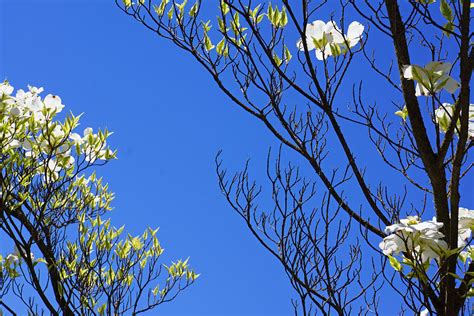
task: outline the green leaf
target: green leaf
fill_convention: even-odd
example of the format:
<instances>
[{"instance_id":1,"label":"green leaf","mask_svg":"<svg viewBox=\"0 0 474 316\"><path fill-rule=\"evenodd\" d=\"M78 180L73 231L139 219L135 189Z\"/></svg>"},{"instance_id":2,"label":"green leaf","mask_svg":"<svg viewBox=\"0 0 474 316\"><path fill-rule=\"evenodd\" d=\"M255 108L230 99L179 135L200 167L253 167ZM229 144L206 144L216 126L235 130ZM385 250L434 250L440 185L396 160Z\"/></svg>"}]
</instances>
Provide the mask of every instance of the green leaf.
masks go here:
<instances>
[{"instance_id":1,"label":"green leaf","mask_svg":"<svg viewBox=\"0 0 474 316\"><path fill-rule=\"evenodd\" d=\"M158 5L154 5L153 8L157 15L161 17L164 13L166 6L169 2L169 0L162 0L159 6Z\"/></svg>"},{"instance_id":2,"label":"green leaf","mask_svg":"<svg viewBox=\"0 0 474 316\"><path fill-rule=\"evenodd\" d=\"M105 315L106 307L107 306L106 303L102 304L98 309L98 311L97 309L99 315L101 316Z\"/></svg>"},{"instance_id":3,"label":"green leaf","mask_svg":"<svg viewBox=\"0 0 474 316\"><path fill-rule=\"evenodd\" d=\"M234 17L233 15L233 20L237 27L240 27L240 17L238 12L235 12Z\"/></svg>"},{"instance_id":4,"label":"green leaf","mask_svg":"<svg viewBox=\"0 0 474 316\"><path fill-rule=\"evenodd\" d=\"M389 257L388 255L390 265L397 271L400 272L402 270L402 266L398 260L394 257L389 255Z\"/></svg>"},{"instance_id":5,"label":"green leaf","mask_svg":"<svg viewBox=\"0 0 474 316\"><path fill-rule=\"evenodd\" d=\"M400 116L405 122L408 115L408 111L406 106L404 106L403 109L395 112L395 115Z\"/></svg>"},{"instance_id":6,"label":"green leaf","mask_svg":"<svg viewBox=\"0 0 474 316\"><path fill-rule=\"evenodd\" d=\"M159 292L159 285L157 285L153 290L152 292L155 297Z\"/></svg>"},{"instance_id":7,"label":"green leaf","mask_svg":"<svg viewBox=\"0 0 474 316\"><path fill-rule=\"evenodd\" d=\"M448 274L454 278L459 280L463 280L464 279L460 276L454 273L450 272Z\"/></svg>"},{"instance_id":8,"label":"green leaf","mask_svg":"<svg viewBox=\"0 0 474 316\"><path fill-rule=\"evenodd\" d=\"M45 259L43 258L39 258L35 260L35 263L42 263L46 264L47 263Z\"/></svg>"},{"instance_id":9,"label":"green leaf","mask_svg":"<svg viewBox=\"0 0 474 316\"><path fill-rule=\"evenodd\" d=\"M278 8L279 7L275 7L275 9L273 13L272 23L275 27L279 27L279 23L281 14Z\"/></svg>"},{"instance_id":10,"label":"green leaf","mask_svg":"<svg viewBox=\"0 0 474 316\"><path fill-rule=\"evenodd\" d=\"M216 47L216 51L219 55L223 55L224 50L225 46L226 43L225 38L221 38L223 39L218 43Z\"/></svg>"},{"instance_id":11,"label":"green leaf","mask_svg":"<svg viewBox=\"0 0 474 316\"><path fill-rule=\"evenodd\" d=\"M218 21L219 30L223 33L226 33L227 31L227 29L224 21L219 17L217 17Z\"/></svg>"},{"instance_id":12,"label":"green leaf","mask_svg":"<svg viewBox=\"0 0 474 316\"><path fill-rule=\"evenodd\" d=\"M282 63L282 61L280 57L275 53L273 53L273 59L277 65L279 67Z\"/></svg>"},{"instance_id":13,"label":"green leaf","mask_svg":"<svg viewBox=\"0 0 474 316\"><path fill-rule=\"evenodd\" d=\"M240 17L238 13L239 12L235 12L231 25L233 31L236 36L240 33Z\"/></svg>"},{"instance_id":14,"label":"green leaf","mask_svg":"<svg viewBox=\"0 0 474 316\"><path fill-rule=\"evenodd\" d=\"M254 9L251 13L252 18L255 20L259 11L259 10L261 6L261 4L258 5L258 6L254 8Z\"/></svg>"},{"instance_id":15,"label":"green leaf","mask_svg":"<svg viewBox=\"0 0 474 316\"><path fill-rule=\"evenodd\" d=\"M220 5L221 7L221 11L222 15L226 15L230 10L228 5L225 3L226 2L222 0Z\"/></svg>"},{"instance_id":16,"label":"green leaf","mask_svg":"<svg viewBox=\"0 0 474 316\"><path fill-rule=\"evenodd\" d=\"M340 46L336 44L331 44L330 47L331 52L332 56L336 57L337 56L341 55L342 51Z\"/></svg>"},{"instance_id":17,"label":"green leaf","mask_svg":"<svg viewBox=\"0 0 474 316\"><path fill-rule=\"evenodd\" d=\"M451 21L447 23L442 27L446 30L443 30L443 32L448 38L454 31L454 25Z\"/></svg>"},{"instance_id":18,"label":"green leaf","mask_svg":"<svg viewBox=\"0 0 474 316\"><path fill-rule=\"evenodd\" d=\"M288 64L292 58L292 55L290 51L286 45L285 46L285 52L284 50L285 58L285 63Z\"/></svg>"},{"instance_id":19,"label":"green leaf","mask_svg":"<svg viewBox=\"0 0 474 316\"><path fill-rule=\"evenodd\" d=\"M140 250L142 247L143 249L143 245L140 239L141 238L135 237L131 239L131 244L132 248L136 251Z\"/></svg>"},{"instance_id":20,"label":"green leaf","mask_svg":"<svg viewBox=\"0 0 474 316\"><path fill-rule=\"evenodd\" d=\"M174 8L172 7L171 7L168 12L167 15L169 20L170 18L170 21L173 17L174 12Z\"/></svg>"},{"instance_id":21,"label":"green leaf","mask_svg":"<svg viewBox=\"0 0 474 316\"><path fill-rule=\"evenodd\" d=\"M441 0L440 5L440 10L442 15L450 22L453 20L453 16L451 7L450 6L447 2L446 0Z\"/></svg>"},{"instance_id":22,"label":"green leaf","mask_svg":"<svg viewBox=\"0 0 474 316\"><path fill-rule=\"evenodd\" d=\"M199 5L198 1L196 1L196 2L191 8L189 12L189 14L191 17L195 17L196 16Z\"/></svg>"},{"instance_id":23,"label":"green leaf","mask_svg":"<svg viewBox=\"0 0 474 316\"><path fill-rule=\"evenodd\" d=\"M132 5L132 1L130 0L122 0L123 4L124 4L126 9L130 8Z\"/></svg>"},{"instance_id":24,"label":"green leaf","mask_svg":"<svg viewBox=\"0 0 474 316\"><path fill-rule=\"evenodd\" d=\"M286 9L287 8L283 7L281 13L280 19L279 22L279 26L282 27L282 28L286 26L288 22L288 18L287 16Z\"/></svg>"},{"instance_id":25,"label":"green leaf","mask_svg":"<svg viewBox=\"0 0 474 316\"><path fill-rule=\"evenodd\" d=\"M208 35L206 34L208 33L205 33L204 38L204 46L206 50L207 51L209 52L210 51L215 47L212 43Z\"/></svg>"},{"instance_id":26,"label":"green leaf","mask_svg":"<svg viewBox=\"0 0 474 316\"><path fill-rule=\"evenodd\" d=\"M211 27L212 27L210 23L211 23L209 19L207 22L202 24L204 31L205 33L206 31L206 33L210 31Z\"/></svg>"},{"instance_id":27,"label":"green leaf","mask_svg":"<svg viewBox=\"0 0 474 316\"><path fill-rule=\"evenodd\" d=\"M474 289L472 288L471 288L466 295L468 297L473 297L474 295ZM474 7L472 3L471 4L471 8L472 8Z\"/></svg>"},{"instance_id":28,"label":"green leaf","mask_svg":"<svg viewBox=\"0 0 474 316\"><path fill-rule=\"evenodd\" d=\"M273 24L273 21L274 11L271 3L269 3L267 10L267 16L270 22Z\"/></svg>"}]
</instances>

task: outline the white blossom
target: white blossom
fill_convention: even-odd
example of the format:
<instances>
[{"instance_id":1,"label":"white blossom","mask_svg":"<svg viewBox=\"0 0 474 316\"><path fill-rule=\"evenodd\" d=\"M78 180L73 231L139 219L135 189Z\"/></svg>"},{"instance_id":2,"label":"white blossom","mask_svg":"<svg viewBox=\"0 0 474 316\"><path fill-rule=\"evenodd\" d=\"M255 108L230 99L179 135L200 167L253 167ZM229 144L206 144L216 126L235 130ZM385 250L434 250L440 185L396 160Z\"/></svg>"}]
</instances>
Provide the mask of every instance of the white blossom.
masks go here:
<instances>
[{"instance_id":1,"label":"white blossom","mask_svg":"<svg viewBox=\"0 0 474 316\"><path fill-rule=\"evenodd\" d=\"M60 125L56 125L51 132L51 135L55 138L61 140L65 135L65 133Z\"/></svg>"},{"instance_id":2,"label":"white blossom","mask_svg":"<svg viewBox=\"0 0 474 316\"><path fill-rule=\"evenodd\" d=\"M398 254L402 252L408 252L415 258L420 258L423 263L428 262L439 257L440 252L447 248L446 242L441 239L445 236L438 230L443 227L443 223L438 222L434 219L430 221L421 222L420 218L417 216L409 216L409 217L400 221L400 223L386 227L385 232L388 234L379 245L385 255L389 255Z\"/></svg>"},{"instance_id":3,"label":"white blossom","mask_svg":"<svg viewBox=\"0 0 474 316\"><path fill-rule=\"evenodd\" d=\"M60 102L62 102L60 97L50 94L49 94L45 97L44 102L44 104L47 109L50 109L56 112L57 113L61 112L64 107L64 105Z\"/></svg>"},{"instance_id":4,"label":"white blossom","mask_svg":"<svg viewBox=\"0 0 474 316\"><path fill-rule=\"evenodd\" d=\"M52 159L49 159L47 163L47 174L49 178L49 180L54 180L58 178L59 176L59 172L60 172L62 168L61 168L56 160Z\"/></svg>"},{"instance_id":5,"label":"white blossom","mask_svg":"<svg viewBox=\"0 0 474 316\"><path fill-rule=\"evenodd\" d=\"M83 144L84 142L83 138L77 133L71 133L69 136L72 141L74 145L79 145L79 146Z\"/></svg>"},{"instance_id":6,"label":"white blossom","mask_svg":"<svg viewBox=\"0 0 474 316\"><path fill-rule=\"evenodd\" d=\"M416 96L427 96L440 91L444 89L453 95L460 86L459 83L449 75L452 67L451 63L445 62L434 61L429 63L424 67L416 65L406 65L403 69L403 74L404 78L417 81L416 88Z\"/></svg>"},{"instance_id":7,"label":"white blossom","mask_svg":"<svg viewBox=\"0 0 474 316\"><path fill-rule=\"evenodd\" d=\"M399 223L391 225L386 227L385 231L388 236L383 239L379 246L385 255L390 256L406 252L416 259L420 259L422 263L430 262L433 259L437 259L442 253L448 249L448 244L443 240L445 236L439 231L443 227L443 223L437 222L436 218L430 221L423 221L417 216L409 216L405 219L401 219ZM467 244L471 236L474 225L474 210L459 207L458 236L458 248L464 248ZM464 260L471 250L471 246L468 246L466 251L460 253L460 258Z\"/></svg>"},{"instance_id":8,"label":"white blossom","mask_svg":"<svg viewBox=\"0 0 474 316\"><path fill-rule=\"evenodd\" d=\"M9 96L13 93L14 89L8 82L4 82L0 84L0 99L4 97L5 96Z\"/></svg>"},{"instance_id":9,"label":"white blossom","mask_svg":"<svg viewBox=\"0 0 474 316\"><path fill-rule=\"evenodd\" d=\"M458 247L464 247L469 239L471 238L471 231L474 226L474 210L470 210L462 207L460 207L458 217L459 215L458 226Z\"/></svg>"},{"instance_id":10,"label":"white blossom","mask_svg":"<svg viewBox=\"0 0 474 316\"><path fill-rule=\"evenodd\" d=\"M454 112L454 105L447 103L443 103L439 108L435 110L435 122L439 126L441 131L446 133L451 123ZM474 138L474 104L470 104L469 108L468 131L468 137ZM460 122L458 119L457 125L455 130L456 134L460 129L461 127Z\"/></svg>"},{"instance_id":11,"label":"white blossom","mask_svg":"<svg viewBox=\"0 0 474 316\"><path fill-rule=\"evenodd\" d=\"M429 312L428 309L423 309L425 310L420 311L419 316L429 316Z\"/></svg>"},{"instance_id":12,"label":"white blossom","mask_svg":"<svg viewBox=\"0 0 474 316\"><path fill-rule=\"evenodd\" d=\"M12 139L5 147L8 149L15 149L20 147L21 145L21 144L18 140L14 139Z\"/></svg>"},{"instance_id":13,"label":"white blossom","mask_svg":"<svg viewBox=\"0 0 474 316\"><path fill-rule=\"evenodd\" d=\"M461 251L459 255L460 259L465 263L467 261L472 261L474 253L474 246L468 246L464 249L466 250Z\"/></svg>"},{"instance_id":14,"label":"white blossom","mask_svg":"<svg viewBox=\"0 0 474 316\"><path fill-rule=\"evenodd\" d=\"M441 131L446 132L452 120L452 118L454 114L454 108L451 104L445 103L443 103L442 106L435 110L435 119L436 123L440 126Z\"/></svg>"},{"instance_id":15,"label":"white blossom","mask_svg":"<svg viewBox=\"0 0 474 316\"><path fill-rule=\"evenodd\" d=\"M354 21L349 25L347 34L345 36L334 21L325 22L320 20L317 20L306 26L305 39L308 51L315 49L316 51L316 56L318 60L323 60L330 56L337 56L346 53L348 49L356 45L361 40L364 29L363 25L356 21ZM298 50L304 50L304 44L301 38L297 43Z\"/></svg>"},{"instance_id":16,"label":"white blossom","mask_svg":"<svg viewBox=\"0 0 474 316\"><path fill-rule=\"evenodd\" d=\"M43 87L39 87L39 88L34 86L28 85L27 86L28 88L31 93L35 94L39 94L43 92L44 91Z\"/></svg>"},{"instance_id":17,"label":"white blossom","mask_svg":"<svg viewBox=\"0 0 474 316\"><path fill-rule=\"evenodd\" d=\"M469 228L474 227L474 210L470 210L466 208L460 207L459 210L459 227L462 228Z\"/></svg>"},{"instance_id":18,"label":"white blossom","mask_svg":"<svg viewBox=\"0 0 474 316\"><path fill-rule=\"evenodd\" d=\"M15 264L19 262L19 258L18 255L14 254L10 254L6 257L5 261L7 264L8 265Z\"/></svg>"},{"instance_id":19,"label":"white blossom","mask_svg":"<svg viewBox=\"0 0 474 316\"><path fill-rule=\"evenodd\" d=\"M474 104L470 104L469 109L469 118L468 129L468 133L469 137L474 138Z\"/></svg>"}]
</instances>

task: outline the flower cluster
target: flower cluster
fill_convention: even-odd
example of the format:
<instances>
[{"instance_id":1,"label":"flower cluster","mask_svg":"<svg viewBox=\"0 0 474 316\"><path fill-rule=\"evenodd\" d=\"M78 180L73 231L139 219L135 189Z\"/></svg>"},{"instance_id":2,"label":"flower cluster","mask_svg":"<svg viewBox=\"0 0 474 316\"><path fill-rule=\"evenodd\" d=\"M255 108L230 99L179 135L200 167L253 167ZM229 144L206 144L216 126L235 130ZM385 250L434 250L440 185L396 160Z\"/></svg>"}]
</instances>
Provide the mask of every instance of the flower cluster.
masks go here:
<instances>
[{"instance_id":1,"label":"flower cluster","mask_svg":"<svg viewBox=\"0 0 474 316\"><path fill-rule=\"evenodd\" d=\"M465 247L468 241L471 237L471 233L474 228L474 210L470 210L465 208L460 207L459 209L458 234L458 247Z\"/></svg>"},{"instance_id":2,"label":"flower cluster","mask_svg":"<svg viewBox=\"0 0 474 316\"><path fill-rule=\"evenodd\" d=\"M22 255L17 247L15 246L14 252L10 253L4 258L0 254L0 272L7 272L2 274L3 279L8 278L13 279L20 276L19 270L22 263L23 265L23 259ZM34 253L33 255L32 251L29 255L29 259L35 264L40 262L44 262L44 259L40 258L35 259ZM23 249L23 254L27 254L26 253Z\"/></svg>"},{"instance_id":3,"label":"flower cluster","mask_svg":"<svg viewBox=\"0 0 474 316\"><path fill-rule=\"evenodd\" d=\"M437 222L436 218L430 221L423 221L417 216L409 216L408 218L400 220L400 223L386 227L385 232L388 234L379 245L385 255L390 256L402 253L409 255L411 259L423 264L429 263L432 259L436 259L443 255L448 249L448 245L444 240L444 236L439 230L443 227L443 223ZM463 208L459 208L458 235L458 247L461 249L467 245L471 236L472 229L474 229L474 211Z\"/></svg>"},{"instance_id":4,"label":"flower cluster","mask_svg":"<svg viewBox=\"0 0 474 316\"><path fill-rule=\"evenodd\" d=\"M62 111L64 106L60 97L50 94L43 98L39 95L43 92L43 88L28 86L28 91L19 90L13 96L14 88L7 82L2 82L0 86L0 138L1 156L10 156L13 150L25 158L33 159L38 166L36 171L45 177L46 181L53 181L58 179L59 173L63 170L71 172L76 162L73 153L74 148L78 156L84 155L86 161L92 163L98 159L107 160L114 158L116 154L106 146L106 138L111 134L106 131L93 134L92 129L86 128L83 139L71 131L78 125L79 117L68 116L63 123L55 119L56 115Z\"/></svg>"},{"instance_id":5,"label":"flower cluster","mask_svg":"<svg viewBox=\"0 0 474 316\"><path fill-rule=\"evenodd\" d=\"M454 114L454 105L447 103L443 103L439 108L435 110L435 120L439 127L442 132L446 132L451 124L452 118ZM474 138L474 104L470 104L469 109L468 137ZM459 131L460 127L460 123L458 119L457 125L457 129L455 129L455 132Z\"/></svg>"},{"instance_id":6,"label":"flower cluster","mask_svg":"<svg viewBox=\"0 0 474 316\"><path fill-rule=\"evenodd\" d=\"M157 279L163 267L158 261L163 251L154 230L147 230L143 235L123 237L123 226L118 229L110 225L110 220L102 220L101 216L112 209L111 205L114 195L94 172L85 172L98 160L105 161L115 158L116 153L107 146L107 139L111 132L99 130L96 134L90 127L79 133L75 131L79 124L80 116L65 115L63 120L58 120L58 113L63 112L64 106L60 98L51 94L41 98L42 88L29 87L27 91L19 90L15 93L7 81L0 84L0 166L2 174L0 181L0 204L5 207L5 212L15 209L22 209L28 215L26 221L33 227L38 227L38 237L46 233L42 228L47 227L47 235L62 236L57 244L53 242L48 248L55 254L46 261L42 258L35 258L29 251L41 250L34 245L18 249L4 258L0 254L0 271L5 284L10 284L6 280L23 276L29 281L22 264L32 262L35 269L44 269L35 265L40 262L45 263L47 269L56 269L61 279L76 286L63 289L68 297L81 297L81 304L103 315L108 304L105 299L92 295L82 298L82 289L87 289L88 293L131 293L124 301L131 301L136 292L130 289L138 286L145 291L143 283L153 295L148 295L148 308L156 306L195 281L200 276L191 269L186 261L179 261L167 267L168 276L161 285L151 288L151 282ZM74 234L74 228L77 223L78 234ZM73 233L74 239L70 240L69 232ZM22 245L22 239L16 243Z\"/></svg>"},{"instance_id":7,"label":"flower cluster","mask_svg":"<svg viewBox=\"0 0 474 316\"><path fill-rule=\"evenodd\" d=\"M403 70L403 74L404 78L417 81L416 90L416 96L427 96L432 95L444 89L453 95L460 86L459 82L454 79L449 75L452 67L451 63L445 62L434 61L429 63L424 67L416 65L406 65Z\"/></svg>"},{"instance_id":8,"label":"flower cluster","mask_svg":"<svg viewBox=\"0 0 474 316\"><path fill-rule=\"evenodd\" d=\"M420 259L423 263L428 262L435 258L439 257L443 249L447 249L447 243L441 239L445 236L438 230L444 225L435 220L423 222L421 222L419 217L415 216L410 216L406 219L402 219L399 224L396 224L386 227L385 231L389 236L385 237L379 245L385 255L399 254L401 252L409 253L414 258Z\"/></svg>"},{"instance_id":9,"label":"flower cluster","mask_svg":"<svg viewBox=\"0 0 474 316\"><path fill-rule=\"evenodd\" d=\"M61 98L50 94L43 98L40 95L44 89L29 86L27 91L19 90L14 94L14 88L7 82L2 82L0 86L0 165L5 175L0 183L0 199L7 205L13 205L20 202L29 204L33 209L56 210L59 206L79 210L109 210L114 196L108 189L107 184L103 184L101 178L96 177L95 173L87 177L79 174L97 160L107 160L115 158L116 153L106 146L106 140L111 133L104 131L93 133L92 128L86 128L81 136L73 131L79 126L80 116L66 115L64 121L58 120L57 116L64 108ZM44 191L52 188L57 188L50 191L49 199L44 200Z\"/></svg>"},{"instance_id":10,"label":"flower cluster","mask_svg":"<svg viewBox=\"0 0 474 316\"><path fill-rule=\"evenodd\" d=\"M417 81L416 86L416 96L429 96L439 92L444 89L453 95L460 86L460 83L454 79L449 74L452 67L451 63L437 61L428 63L425 67L423 67L416 65L405 65L403 69L403 74L404 78ZM443 103L439 108L435 110L434 116L435 122L439 127L442 132L446 133L451 123L454 112L454 105L447 103ZM469 109L468 137L474 138L474 104L470 104ZM401 117L405 121L408 116L408 111L406 105L400 110L395 112L396 115ZM460 128L460 123L458 120L455 132L457 133Z\"/></svg>"},{"instance_id":11,"label":"flower cluster","mask_svg":"<svg viewBox=\"0 0 474 316\"><path fill-rule=\"evenodd\" d=\"M316 49L316 56L318 60L324 60L331 56L336 56L347 53L348 49L358 44L362 37L364 29L363 25L356 21L353 22L349 25L347 34L343 34L334 21L325 22L320 20L317 20L312 23L307 25L305 34L306 36L305 42L308 50ZM298 50L304 50L304 44L302 39L300 39L297 44Z\"/></svg>"}]
</instances>

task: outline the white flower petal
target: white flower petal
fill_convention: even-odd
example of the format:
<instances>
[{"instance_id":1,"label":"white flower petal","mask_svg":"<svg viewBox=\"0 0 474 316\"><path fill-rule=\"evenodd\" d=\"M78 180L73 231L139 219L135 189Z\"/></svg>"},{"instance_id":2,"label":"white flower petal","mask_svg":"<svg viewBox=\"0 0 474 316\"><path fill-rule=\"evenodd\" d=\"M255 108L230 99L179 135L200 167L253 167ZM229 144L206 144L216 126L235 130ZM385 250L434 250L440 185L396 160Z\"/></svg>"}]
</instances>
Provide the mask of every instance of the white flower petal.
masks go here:
<instances>
[{"instance_id":1,"label":"white flower petal","mask_svg":"<svg viewBox=\"0 0 474 316\"><path fill-rule=\"evenodd\" d=\"M413 80L413 66L411 65L405 65L402 67L403 73L404 78L411 80Z\"/></svg>"},{"instance_id":2,"label":"white flower petal","mask_svg":"<svg viewBox=\"0 0 474 316\"><path fill-rule=\"evenodd\" d=\"M356 21L354 21L349 25L348 29L347 36L346 36L349 43L349 46L352 47L356 45L361 39L364 31L364 26L360 23Z\"/></svg>"},{"instance_id":3,"label":"white flower petal","mask_svg":"<svg viewBox=\"0 0 474 316\"><path fill-rule=\"evenodd\" d=\"M89 127L85 129L84 130L84 136L88 136L88 135L93 133L93 129Z\"/></svg>"},{"instance_id":4,"label":"white flower petal","mask_svg":"<svg viewBox=\"0 0 474 316\"><path fill-rule=\"evenodd\" d=\"M446 82L443 87L443 88L449 92L449 93L454 94L459 87L460 87L460 83L452 78L453 77L448 77L447 81Z\"/></svg>"},{"instance_id":5,"label":"white flower petal","mask_svg":"<svg viewBox=\"0 0 474 316\"><path fill-rule=\"evenodd\" d=\"M51 109L58 113L64 108L64 106L61 102L61 98L59 96L51 95L53 94L48 94L45 98L43 102L44 102L46 108Z\"/></svg>"}]
</instances>

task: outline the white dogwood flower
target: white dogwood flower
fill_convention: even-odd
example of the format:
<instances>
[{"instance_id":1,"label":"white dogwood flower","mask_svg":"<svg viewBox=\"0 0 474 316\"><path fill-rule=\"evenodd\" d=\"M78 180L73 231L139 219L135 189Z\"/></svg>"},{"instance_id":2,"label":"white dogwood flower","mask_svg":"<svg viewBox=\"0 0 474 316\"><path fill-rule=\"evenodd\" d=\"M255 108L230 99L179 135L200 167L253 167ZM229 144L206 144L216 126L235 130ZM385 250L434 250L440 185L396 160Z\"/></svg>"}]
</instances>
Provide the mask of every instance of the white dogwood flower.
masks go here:
<instances>
[{"instance_id":1,"label":"white dogwood flower","mask_svg":"<svg viewBox=\"0 0 474 316\"><path fill-rule=\"evenodd\" d=\"M14 254L9 254L6 258L5 260L7 265L15 264L19 262L19 258L18 255Z\"/></svg>"},{"instance_id":2,"label":"white dogwood flower","mask_svg":"<svg viewBox=\"0 0 474 316\"><path fill-rule=\"evenodd\" d=\"M425 310L420 311L419 316L429 316L429 312L428 309L423 309Z\"/></svg>"},{"instance_id":3,"label":"white dogwood flower","mask_svg":"<svg viewBox=\"0 0 474 316\"><path fill-rule=\"evenodd\" d=\"M401 117L405 122L408 116L408 110L406 106L405 106L400 110L395 112L394 114L400 117Z\"/></svg>"},{"instance_id":4,"label":"white dogwood flower","mask_svg":"<svg viewBox=\"0 0 474 316\"><path fill-rule=\"evenodd\" d=\"M444 89L453 95L460 86L459 82L452 78L449 74L452 67L451 63L445 62L434 61L429 63L424 67L416 65L406 65L403 69L403 74L404 78L417 81L416 88L416 96L428 96L438 92Z\"/></svg>"},{"instance_id":5,"label":"white dogwood flower","mask_svg":"<svg viewBox=\"0 0 474 316\"><path fill-rule=\"evenodd\" d=\"M5 96L9 96L13 93L14 89L8 82L4 81L3 83L0 83L0 99L4 97Z\"/></svg>"},{"instance_id":6,"label":"white dogwood flower","mask_svg":"<svg viewBox=\"0 0 474 316\"><path fill-rule=\"evenodd\" d=\"M458 226L458 247L464 247L468 241L471 237L472 230L474 227L474 210L470 210L466 208L460 207L458 217L459 215Z\"/></svg>"},{"instance_id":7,"label":"white dogwood flower","mask_svg":"<svg viewBox=\"0 0 474 316\"><path fill-rule=\"evenodd\" d=\"M443 103L443 105L437 109L435 111L435 120L436 122L439 126L441 131L446 132L452 120L452 118L454 114L454 108L451 104L445 103Z\"/></svg>"},{"instance_id":8,"label":"white dogwood flower","mask_svg":"<svg viewBox=\"0 0 474 316\"><path fill-rule=\"evenodd\" d=\"M47 172L50 179L50 180L54 180L57 179L62 168L61 168L56 160L50 159L47 163Z\"/></svg>"},{"instance_id":9,"label":"white dogwood flower","mask_svg":"<svg viewBox=\"0 0 474 316\"><path fill-rule=\"evenodd\" d=\"M34 94L39 94L43 92L44 91L43 87L38 87L40 88L33 86L29 85L27 86L30 92Z\"/></svg>"},{"instance_id":10,"label":"white dogwood flower","mask_svg":"<svg viewBox=\"0 0 474 316\"><path fill-rule=\"evenodd\" d=\"M469 117L468 130L468 134L470 138L474 138L474 104L470 104L469 109Z\"/></svg>"},{"instance_id":11,"label":"white dogwood flower","mask_svg":"<svg viewBox=\"0 0 474 316\"><path fill-rule=\"evenodd\" d=\"M77 133L71 133L69 136L72 141L74 145L79 145L79 146L83 144L84 142L82 137Z\"/></svg>"},{"instance_id":12,"label":"white dogwood flower","mask_svg":"<svg viewBox=\"0 0 474 316\"><path fill-rule=\"evenodd\" d=\"M65 133L60 125L56 125L52 131L51 132L51 136L52 136L56 139L62 139L65 135Z\"/></svg>"},{"instance_id":13,"label":"white dogwood flower","mask_svg":"<svg viewBox=\"0 0 474 316\"><path fill-rule=\"evenodd\" d=\"M467 261L468 261L472 262L474 253L474 246L468 246L464 249L466 250L461 251L459 255L460 259L465 263Z\"/></svg>"},{"instance_id":14,"label":"white dogwood flower","mask_svg":"<svg viewBox=\"0 0 474 316\"><path fill-rule=\"evenodd\" d=\"M60 102L62 102L60 97L50 94L48 94L44 99L44 104L47 109L50 109L56 112L57 113L61 112L64 107L64 105Z\"/></svg>"},{"instance_id":15,"label":"white dogwood flower","mask_svg":"<svg viewBox=\"0 0 474 316\"><path fill-rule=\"evenodd\" d=\"M447 103L443 103L439 108L435 110L435 121L439 126L442 132L446 133L448 128L451 123L454 112L454 105ZM468 129L468 135L470 138L474 138L474 104L470 104L469 108ZM457 133L461 128L459 119L457 123L457 127L454 132Z\"/></svg>"},{"instance_id":16,"label":"white dogwood flower","mask_svg":"<svg viewBox=\"0 0 474 316\"><path fill-rule=\"evenodd\" d=\"M470 210L466 208L460 207L459 210L459 226L463 228L469 228L474 227L474 210Z\"/></svg>"},{"instance_id":17,"label":"white dogwood flower","mask_svg":"<svg viewBox=\"0 0 474 316\"><path fill-rule=\"evenodd\" d=\"M385 232L388 234L379 245L385 255L389 255L398 254L402 252L408 252L415 258L421 259L422 263L428 262L439 257L440 252L447 248L446 242L441 239L445 236L438 230L443 227L443 223L438 222L434 219L430 221L421 222L420 218L417 216L409 216L408 218L400 220L400 223L386 227Z\"/></svg>"},{"instance_id":18,"label":"white dogwood flower","mask_svg":"<svg viewBox=\"0 0 474 316\"><path fill-rule=\"evenodd\" d=\"M326 22L318 20L306 25L306 43L308 51L310 51L316 48L322 49L328 42L332 41L332 30L334 29L334 25L331 21L327 23ZM304 45L302 39L300 39L297 44L297 46L300 50L304 50Z\"/></svg>"},{"instance_id":19,"label":"white dogwood flower","mask_svg":"<svg viewBox=\"0 0 474 316\"><path fill-rule=\"evenodd\" d=\"M318 60L323 60L330 56L337 56L346 53L348 49L356 45L361 40L364 29L363 25L356 21L354 21L349 25L347 34L345 36L334 21L325 22L320 20L317 20L312 23L307 25L305 35L306 39L305 40L308 51L315 49L316 51L316 56ZM298 50L304 50L304 44L301 38L297 43Z\"/></svg>"},{"instance_id":20,"label":"white dogwood flower","mask_svg":"<svg viewBox=\"0 0 474 316\"><path fill-rule=\"evenodd\" d=\"M341 44L345 44L346 40L349 46L349 47L353 47L359 43L362 38L362 37L364 30L364 26L360 23L356 21L354 21L350 24L349 25L348 30L344 40L338 43Z\"/></svg>"}]
</instances>

